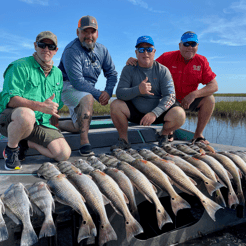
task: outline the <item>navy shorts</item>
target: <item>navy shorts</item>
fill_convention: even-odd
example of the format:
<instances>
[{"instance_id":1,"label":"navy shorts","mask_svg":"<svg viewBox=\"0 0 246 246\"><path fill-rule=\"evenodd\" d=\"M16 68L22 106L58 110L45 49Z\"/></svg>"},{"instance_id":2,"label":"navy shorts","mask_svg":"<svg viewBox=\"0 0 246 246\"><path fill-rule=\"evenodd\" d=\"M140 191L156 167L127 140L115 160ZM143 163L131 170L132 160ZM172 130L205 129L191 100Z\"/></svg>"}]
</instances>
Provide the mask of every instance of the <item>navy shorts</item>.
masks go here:
<instances>
[{"instance_id":1,"label":"navy shorts","mask_svg":"<svg viewBox=\"0 0 246 246\"><path fill-rule=\"evenodd\" d=\"M132 101L125 101L125 102L127 105L130 112L130 118L127 120L133 123L140 124L141 119L147 114L139 112L133 104ZM157 118L152 124L159 124L164 123L164 118L167 113L170 109L174 107L179 106L179 105L176 101L171 107Z\"/></svg>"}]
</instances>

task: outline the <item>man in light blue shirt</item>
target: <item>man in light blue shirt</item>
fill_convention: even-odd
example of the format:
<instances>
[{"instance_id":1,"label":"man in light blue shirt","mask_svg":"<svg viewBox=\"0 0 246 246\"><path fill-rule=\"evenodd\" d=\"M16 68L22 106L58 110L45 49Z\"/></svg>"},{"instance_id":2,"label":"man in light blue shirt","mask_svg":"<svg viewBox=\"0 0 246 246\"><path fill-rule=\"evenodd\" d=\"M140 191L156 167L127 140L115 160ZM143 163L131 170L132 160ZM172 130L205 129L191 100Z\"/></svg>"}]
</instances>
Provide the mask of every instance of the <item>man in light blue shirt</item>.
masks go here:
<instances>
[{"instance_id":1,"label":"man in light blue shirt","mask_svg":"<svg viewBox=\"0 0 246 246\"><path fill-rule=\"evenodd\" d=\"M68 106L72 120L70 120L59 122L59 129L72 132L80 132L80 142L81 146L79 151L82 156L88 156L93 155L92 148L89 142L88 135L89 128L92 117L94 98L102 105L107 105L109 100L112 95L114 87L117 82L117 73L111 57L106 47L96 42L98 35L98 27L96 19L91 16L83 16L78 23L77 36L79 36L67 45L63 53L59 66L63 74L64 85L62 95L63 103ZM104 91L101 91L95 88L95 85L101 72L102 69L107 80Z\"/></svg>"}]
</instances>

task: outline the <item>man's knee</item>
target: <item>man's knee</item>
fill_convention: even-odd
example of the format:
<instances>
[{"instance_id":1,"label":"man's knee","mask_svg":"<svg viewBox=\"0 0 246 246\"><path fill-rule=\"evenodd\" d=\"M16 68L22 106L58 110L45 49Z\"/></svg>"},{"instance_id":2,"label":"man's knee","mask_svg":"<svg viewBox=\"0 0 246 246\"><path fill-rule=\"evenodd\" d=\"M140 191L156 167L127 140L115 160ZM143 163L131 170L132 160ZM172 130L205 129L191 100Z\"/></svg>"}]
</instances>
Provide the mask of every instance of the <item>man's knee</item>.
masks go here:
<instances>
[{"instance_id":1,"label":"man's knee","mask_svg":"<svg viewBox=\"0 0 246 246\"><path fill-rule=\"evenodd\" d=\"M59 139L59 140L53 143L52 150L51 150L53 154L53 158L58 161L64 161L68 159L70 157L71 153L71 149L69 145L68 144L65 139ZM49 144L48 147L49 148L50 148Z\"/></svg>"},{"instance_id":2,"label":"man's knee","mask_svg":"<svg viewBox=\"0 0 246 246\"><path fill-rule=\"evenodd\" d=\"M215 103L215 97L212 95L208 96L207 96L202 99L200 103L200 106L204 106L203 105L214 107Z\"/></svg>"},{"instance_id":3,"label":"man's knee","mask_svg":"<svg viewBox=\"0 0 246 246\"><path fill-rule=\"evenodd\" d=\"M121 111L125 109L126 107L127 109L127 106L125 102L121 100L117 99L113 101L110 105L110 111L114 113L118 112L119 110Z\"/></svg>"},{"instance_id":4,"label":"man's knee","mask_svg":"<svg viewBox=\"0 0 246 246\"><path fill-rule=\"evenodd\" d=\"M164 120L173 121L177 123L179 125L183 125L185 122L186 117L186 113L185 113L184 109L178 106L177 106L173 108L169 110L169 111L166 115L164 119Z\"/></svg>"},{"instance_id":5,"label":"man's knee","mask_svg":"<svg viewBox=\"0 0 246 246\"><path fill-rule=\"evenodd\" d=\"M13 112L11 117L12 121L16 121L20 123L21 124L26 123L24 124L28 124L32 126L33 126L36 120L34 111L28 108L24 107L19 107Z\"/></svg>"}]
</instances>

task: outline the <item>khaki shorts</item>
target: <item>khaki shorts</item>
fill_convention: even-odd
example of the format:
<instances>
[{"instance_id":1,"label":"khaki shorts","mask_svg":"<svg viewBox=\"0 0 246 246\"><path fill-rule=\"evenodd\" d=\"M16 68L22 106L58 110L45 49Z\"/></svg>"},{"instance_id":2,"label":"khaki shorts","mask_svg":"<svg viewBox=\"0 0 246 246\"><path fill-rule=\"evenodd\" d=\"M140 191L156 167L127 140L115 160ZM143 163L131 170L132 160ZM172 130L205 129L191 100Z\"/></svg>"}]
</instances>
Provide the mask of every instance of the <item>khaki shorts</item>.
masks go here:
<instances>
[{"instance_id":1,"label":"khaki shorts","mask_svg":"<svg viewBox=\"0 0 246 246\"><path fill-rule=\"evenodd\" d=\"M60 138L64 138L64 137L60 131L56 129L49 128L41 125L37 125L35 122L33 130L30 135L26 138L25 139L38 144L47 148L48 145L54 140ZM0 115L0 133L8 138L8 134L7 130L8 126L11 122L11 116L14 111L17 108L6 108Z\"/></svg>"}]
</instances>

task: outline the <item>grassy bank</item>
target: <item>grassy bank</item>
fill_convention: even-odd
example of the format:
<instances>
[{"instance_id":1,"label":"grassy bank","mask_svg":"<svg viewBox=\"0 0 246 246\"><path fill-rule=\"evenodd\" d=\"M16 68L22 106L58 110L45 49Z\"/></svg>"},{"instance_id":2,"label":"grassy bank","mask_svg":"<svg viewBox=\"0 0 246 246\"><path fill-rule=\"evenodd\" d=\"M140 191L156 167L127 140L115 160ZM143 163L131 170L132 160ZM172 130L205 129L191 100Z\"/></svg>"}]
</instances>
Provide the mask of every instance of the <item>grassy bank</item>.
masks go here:
<instances>
[{"instance_id":1,"label":"grassy bank","mask_svg":"<svg viewBox=\"0 0 246 246\"><path fill-rule=\"evenodd\" d=\"M246 118L246 101L236 102L238 101L228 102L220 101L222 102L217 102L215 105L215 109L213 113L214 116L217 116L233 118L237 119ZM95 101L93 106L94 114L95 115L110 115L110 105L102 106L96 101ZM58 112L61 113L65 113L63 114L69 113L67 106L65 106ZM189 115L195 115L198 113L193 113Z\"/></svg>"}]
</instances>

